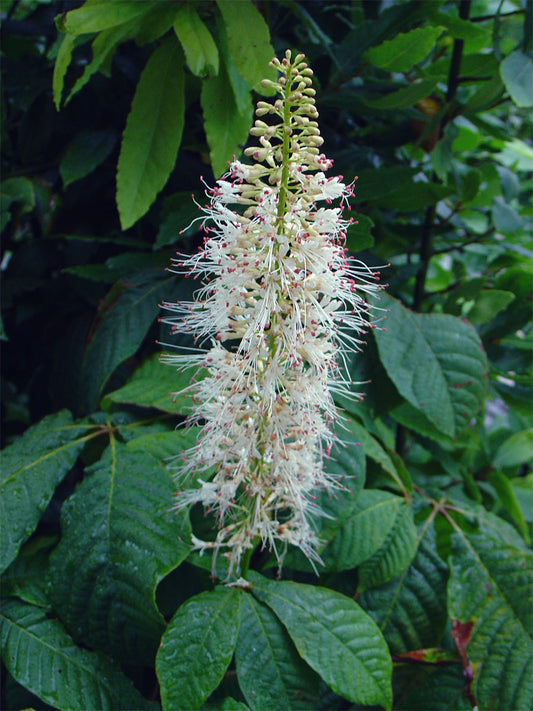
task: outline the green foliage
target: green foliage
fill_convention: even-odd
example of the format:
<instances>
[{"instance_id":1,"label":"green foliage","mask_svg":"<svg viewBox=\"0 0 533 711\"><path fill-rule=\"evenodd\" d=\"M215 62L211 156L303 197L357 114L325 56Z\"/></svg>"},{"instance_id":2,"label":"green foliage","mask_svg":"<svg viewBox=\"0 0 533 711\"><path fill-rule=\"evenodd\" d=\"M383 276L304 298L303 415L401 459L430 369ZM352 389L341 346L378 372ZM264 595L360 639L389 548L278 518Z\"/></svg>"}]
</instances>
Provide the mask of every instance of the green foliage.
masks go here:
<instances>
[{"instance_id":1,"label":"green foliage","mask_svg":"<svg viewBox=\"0 0 533 711\"><path fill-rule=\"evenodd\" d=\"M188 2L101 0L69 2L8 1L0 7L3 33L0 214L4 251L2 256L3 434L1 505L3 706L14 709L313 709L381 707L408 711L529 709L533 703L532 607L533 461L531 282L532 278L531 205L532 5L521 0L461 2ZM200 284L163 272L174 252L193 254L203 237L196 203L204 203L201 175L210 187L245 146L261 79L274 76L267 62L288 47L306 54L313 69L325 151L348 182L357 175L346 247L370 265L381 264L387 288L376 305L377 323L346 368L356 397L335 396L348 417L337 425L343 444L332 450L325 466L344 486L332 495L317 491L316 504L326 515L314 521L321 543L317 568L290 546L277 579L273 552L259 547L251 553L246 579L214 587L212 558L193 550L191 531L212 541L217 523L211 514L172 511L175 487L200 485L170 478L176 459L196 443L197 430L180 427L190 413L192 368L179 374L159 363L160 342L194 346L186 334L173 334L157 321L160 302L187 299ZM221 555L213 568L221 583L228 565Z\"/></svg>"}]
</instances>

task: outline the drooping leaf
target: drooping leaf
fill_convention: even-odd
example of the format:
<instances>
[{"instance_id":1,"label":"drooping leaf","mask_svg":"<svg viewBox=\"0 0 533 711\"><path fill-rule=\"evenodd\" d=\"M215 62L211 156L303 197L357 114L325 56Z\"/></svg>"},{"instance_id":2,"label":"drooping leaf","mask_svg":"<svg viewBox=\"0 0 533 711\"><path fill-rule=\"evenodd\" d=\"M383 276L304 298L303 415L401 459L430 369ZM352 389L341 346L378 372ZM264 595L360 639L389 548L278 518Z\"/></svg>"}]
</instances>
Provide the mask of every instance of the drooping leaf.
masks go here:
<instances>
[{"instance_id":1,"label":"drooping leaf","mask_svg":"<svg viewBox=\"0 0 533 711\"><path fill-rule=\"evenodd\" d=\"M59 167L60 173L65 187L89 174L94 170L109 156L116 142L116 136L112 131L104 130L100 131L80 132L68 145Z\"/></svg>"},{"instance_id":2,"label":"drooping leaf","mask_svg":"<svg viewBox=\"0 0 533 711\"><path fill-rule=\"evenodd\" d=\"M533 60L519 50L515 50L504 59L500 66L500 74L513 101L518 107L524 108L533 106Z\"/></svg>"},{"instance_id":3,"label":"drooping leaf","mask_svg":"<svg viewBox=\"0 0 533 711\"><path fill-rule=\"evenodd\" d=\"M143 698L115 664L99 653L77 647L58 621L48 617L46 611L14 599L3 601L0 622L3 660L10 673L21 684L47 703L63 711L112 711L119 708L129 708L139 710L149 709L154 706Z\"/></svg>"},{"instance_id":4,"label":"drooping leaf","mask_svg":"<svg viewBox=\"0 0 533 711\"><path fill-rule=\"evenodd\" d=\"M204 125L210 152L210 158L214 174L218 177L226 171L232 156L240 156L252 123L252 103L250 95L245 109L239 109L232 94L228 93L228 76L225 66L221 64L218 76L210 76L202 83L201 101L204 118Z\"/></svg>"},{"instance_id":5,"label":"drooping leaf","mask_svg":"<svg viewBox=\"0 0 533 711\"><path fill-rule=\"evenodd\" d=\"M400 508L386 537L379 549L359 566L359 576L358 591L362 591L379 585L390 580L406 569L413 559L416 552L417 542L417 532L414 523L412 510L410 504L404 504Z\"/></svg>"},{"instance_id":6,"label":"drooping leaf","mask_svg":"<svg viewBox=\"0 0 533 711\"><path fill-rule=\"evenodd\" d=\"M322 557L328 569L339 571L354 568L372 556L383 544L403 503L402 499L387 492L376 490L363 490L356 500L355 507L350 516L343 524L323 552Z\"/></svg>"},{"instance_id":7,"label":"drooping leaf","mask_svg":"<svg viewBox=\"0 0 533 711\"><path fill-rule=\"evenodd\" d=\"M252 592L254 596L273 610L285 626L299 653L336 693L355 703L368 704L380 704L387 709L391 708L392 696L390 684L391 672L391 663L386 644L374 622L353 600L331 590L305 584L269 580L252 571L247 577L252 583Z\"/></svg>"},{"instance_id":8,"label":"drooping leaf","mask_svg":"<svg viewBox=\"0 0 533 711\"><path fill-rule=\"evenodd\" d=\"M67 35L63 38L59 48L54 66L52 87L55 107L59 111L61 102L66 72L71 61L72 54L75 44L75 37L72 35Z\"/></svg>"},{"instance_id":9,"label":"drooping leaf","mask_svg":"<svg viewBox=\"0 0 533 711\"><path fill-rule=\"evenodd\" d=\"M299 656L287 632L270 609L256 600L252 595L244 594L240 604L240 616L241 620L235 653L237 674L239 685L252 711L268 711L274 708L299 709L303 711L310 708L314 699L318 696L318 678Z\"/></svg>"},{"instance_id":10,"label":"drooping leaf","mask_svg":"<svg viewBox=\"0 0 533 711\"><path fill-rule=\"evenodd\" d=\"M89 469L82 483L64 505L62 513L62 539L51 557L51 584L49 594L56 611L69 630L87 644L113 655L118 659L135 663L152 661L165 623L155 605L155 590L158 582L188 555L190 528L184 517L172 514L173 487L169 474L156 459L142 452L130 452L124 445L112 442L107 454Z\"/></svg>"},{"instance_id":11,"label":"drooping leaf","mask_svg":"<svg viewBox=\"0 0 533 711\"><path fill-rule=\"evenodd\" d=\"M84 442L76 437L87 432L87 428L75 427L70 413L65 409L55 414L47 416L30 428L15 442L2 451L2 478L0 482L0 508L2 523L2 533L0 547L0 569L2 573L15 557L21 545L34 531L57 486L73 466Z\"/></svg>"},{"instance_id":12,"label":"drooping leaf","mask_svg":"<svg viewBox=\"0 0 533 711\"><path fill-rule=\"evenodd\" d=\"M397 654L439 645L447 618L446 599L445 591L448 574L448 568L437 553L434 527L424 525L418 535L416 555L409 566L397 577L383 585L366 590L358 599L362 607L367 610L379 626L387 641L392 653Z\"/></svg>"},{"instance_id":13,"label":"drooping leaf","mask_svg":"<svg viewBox=\"0 0 533 711\"><path fill-rule=\"evenodd\" d=\"M48 561L51 548L57 543L57 536L36 536L22 547L17 557L2 575L2 596L15 596L24 601L36 606L46 608L50 606L46 591L46 580L48 572Z\"/></svg>"},{"instance_id":14,"label":"drooping leaf","mask_svg":"<svg viewBox=\"0 0 533 711\"><path fill-rule=\"evenodd\" d=\"M153 53L145 66L138 83L123 136L117 171L117 202L122 228L127 229L145 214L166 182L175 164L184 124L184 83L182 51L175 36L168 36Z\"/></svg>"},{"instance_id":15,"label":"drooping leaf","mask_svg":"<svg viewBox=\"0 0 533 711\"><path fill-rule=\"evenodd\" d=\"M237 70L252 87L264 95L265 91L260 85L261 79L266 78L276 79L276 72L267 65L275 54L270 42L269 30L262 16L250 0L217 0L217 5L222 15L226 28L229 50Z\"/></svg>"},{"instance_id":16,"label":"drooping leaf","mask_svg":"<svg viewBox=\"0 0 533 711\"><path fill-rule=\"evenodd\" d=\"M533 554L513 544L515 534L507 536L502 523L496 528L482 522L478 531L467 535L461 531L453 534L453 548L450 560L450 578L448 586L449 615L462 627L461 646L472 665L474 678L473 691L479 707L491 711L505 709L528 709L533 703L533 642L531 636L533 625L533 609L531 603L533 592Z\"/></svg>"},{"instance_id":17,"label":"drooping leaf","mask_svg":"<svg viewBox=\"0 0 533 711\"><path fill-rule=\"evenodd\" d=\"M375 66L395 72L407 72L416 64L422 61L428 54L434 46L437 39L443 32L443 28L439 26L426 25L425 27L413 29L406 33L398 33L393 39L385 41L381 44L368 50L365 55Z\"/></svg>"},{"instance_id":18,"label":"drooping leaf","mask_svg":"<svg viewBox=\"0 0 533 711\"><path fill-rule=\"evenodd\" d=\"M486 358L476 332L471 325L452 316L443 314L414 314L390 296L384 296L379 303L382 307L390 309L386 323L386 330L378 330L375 335L381 360L388 374L400 393L410 404L421 412L440 432L452 437L456 436L478 411L486 389Z\"/></svg>"},{"instance_id":19,"label":"drooping leaf","mask_svg":"<svg viewBox=\"0 0 533 711\"><path fill-rule=\"evenodd\" d=\"M219 62L218 51L214 41L209 31L192 5L182 4L174 20L174 29L184 51L187 63L194 75L202 77L211 74L218 74Z\"/></svg>"},{"instance_id":20,"label":"drooping leaf","mask_svg":"<svg viewBox=\"0 0 533 711\"><path fill-rule=\"evenodd\" d=\"M212 591L202 593L192 598L180 607L170 622L162 639L156 661L156 671L160 686L163 711L173 711L179 708L194 710L199 708L206 699L217 687L230 663L235 647L239 625L239 606L242 592L234 588L219 587Z\"/></svg>"}]
</instances>

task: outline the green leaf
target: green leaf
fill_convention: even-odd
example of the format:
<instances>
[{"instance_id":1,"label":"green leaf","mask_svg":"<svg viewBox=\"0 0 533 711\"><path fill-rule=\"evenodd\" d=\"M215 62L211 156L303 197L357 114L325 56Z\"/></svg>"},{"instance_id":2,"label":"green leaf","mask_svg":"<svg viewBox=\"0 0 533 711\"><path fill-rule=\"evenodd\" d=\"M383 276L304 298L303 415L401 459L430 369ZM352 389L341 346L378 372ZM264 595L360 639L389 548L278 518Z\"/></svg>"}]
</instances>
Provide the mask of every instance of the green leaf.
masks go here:
<instances>
[{"instance_id":1,"label":"green leaf","mask_svg":"<svg viewBox=\"0 0 533 711\"><path fill-rule=\"evenodd\" d=\"M533 592L533 555L501 538L500 529L481 524L478 532L467 536L462 532L453 533L453 548L450 560L450 578L448 586L449 615L461 624L463 641L461 642L472 665L474 674L474 695L480 708L490 711L505 709L528 709L533 705L533 642L531 638L532 620L531 596Z\"/></svg>"},{"instance_id":2,"label":"green leaf","mask_svg":"<svg viewBox=\"0 0 533 711\"><path fill-rule=\"evenodd\" d=\"M160 460L175 457L196 444L201 427L191 427L184 430L174 430L170 432L164 432L149 434L143 434L128 441L126 446L129 451L140 451L152 455Z\"/></svg>"},{"instance_id":3,"label":"green leaf","mask_svg":"<svg viewBox=\"0 0 533 711\"><path fill-rule=\"evenodd\" d=\"M513 101L518 107L525 108L533 106L533 60L517 49L503 60L500 66L500 73L506 87Z\"/></svg>"},{"instance_id":4,"label":"green leaf","mask_svg":"<svg viewBox=\"0 0 533 711\"><path fill-rule=\"evenodd\" d=\"M62 40L55 60L52 83L53 91L54 103L58 112L60 108L65 76L72 57L72 53L75 45L75 37L72 35L66 35Z\"/></svg>"},{"instance_id":5,"label":"green leaf","mask_svg":"<svg viewBox=\"0 0 533 711\"><path fill-rule=\"evenodd\" d=\"M391 456L374 436L370 434L366 427L357 423L352 421L350 425L351 430L355 436L359 439L364 449L365 455L380 465L392 478L397 484L401 491L412 491L412 483L408 475L404 476L403 467L400 471L394 460L394 452Z\"/></svg>"},{"instance_id":6,"label":"green leaf","mask_svg":"<svg viewBox=\"0 0 533 711\"><path fill-rule=\"evenodd\" d=\"M244 696L252 711L269 711L275 708L292 709L306 711L311 707L318 694L318 678L299 656L287 632L270 609L256 600L250 594L244 594L240 604L240 625L235 653L238 682Z\"/></svg>"},{"instance_id":7,"label":"green leaf","mask_svg":"<svg viewBox=\"0 0 533 711\"><path fill-rule=\"evenodd\" d=\"M2 575L2 597L15 596L31 604L48 609L49 603L45 588L46 577L48 572L48 561L50 550L57 542L57 536L41 536L35 537L23 545L17 557Z\"/></svg>"},{"instance_id":8,"label":"green leaf","mask_svg":"<svg viewBox=\"0 0 533 711\"><path fill-rule=\"evenodd\" d=\"M501 506L515 524L525 541L530 544L528 528L517 498L516 491L508 477L496 470L489 471L487 479L494 488L497 494Z\"/></svg>"},{"instance_id":9,"label":"green leaf","mask_svg":"<svg viewBox=\"0 0 533 711\"><path fill-rule=\"evenodd\" d=\"M2 451L2 478L0 482L0 510L2 522L2 533L0 547L0 569L2 573L15 557L21 545L34 531L57 486L73 466L83 446L83 440L75 439L87 429L73 425L71 414L66 410L47 416L26 431L19 439Z\"/></svg>"},{"instance_id":10,"label":"green leaf","mask_svg":"<svg viewBox=\"0 0 533 711\"><path fill-rule=\"evenodd\" d=\"M217 0L217 5L225 24L230 54L237 70L252 88L262 94L266 93L260 84L262 78L276 79L276 71L267 64L276 55L270 43L269 29L262 16L250 0Z\"/></svg>"},{"instance_id":11,"label":"green leaf","mask_svg":"<svg viewBox=\"0 0 533 711\"><path fill-rule=\"evenodd\" d=\"M87 131L79 133L68 145L59 167L60 173L65 187L89 174L99 166L109 155L113 149L116 142L116 137L113 131L106 130L100 131Z\"/></svg>"},{"instance_id":12,"label":"green leaf","mask_svg":"<svg viewBox=\"0 0 533 711\"><path fill-rule=\"evenodd\" d=\"M218 50L209 31L192 5L183 4L179 9L174 20L174 30L183 48L188 66L194 75L202 77L212 74L218 74L219 64Z\"/></svg>"},{"instance_id":13,"label":"green leaf","mask_svg":"<svg viewBox=\"0 0 533 711\"><path fill-rule=\"evenodd\" d=\"M175 164L183 130L185 101L184 94L183 55L175 36L169 36L153 53L145 66L138 83L123 136L117 171L117 202L122 228L127 229L145 214L166 182Z\"/></svg>"},{"instance_id":14,"label":"green leaf","mask_svg":"<svg viewBox=\"0 0 533 711\"><path fill-rule=\"evenodd\" d=\"M144 339L148 330L158 315L158 303L171 292L172 282L168 280L143 283L141 274L138 281L132 279L127 282L117 282L110 291L104 301L100 303L96 321L91 331L82 366L80 378L83 387L82 398L85 408L90 411L96 408L105 384L117 366L136 352Z\"/></svg>"},{"instance_id":15,"label":"green leaf","mask_svg":"<svg viewBox=\"0 0 533 711\"><path fill-rule=\"evenodd\" d=\"M181 708L193 710L198 709L219 684L230 663L236 643L239 626L239 605L242 592L234 588L217 587L214 591L202 593L192 598L180 607L170 622L162 639L156 661L156 671L160 686L163 711L174 711Z\"/></svg>"},{"instance_id":16,"label":"green leaf","mask_svg":"<svg viewBox=\"0 0 533 711\"><path fill-rule=\"evenodd\" d=\"M533 427L521 432L515 433L501 444L496 453L493 460L493 466L497 468L515 467L524 464L530 464L533 460Z\"/></svg>"},{"instance_id":17,"label":"green leaf","mask_svg":"<svg viewBox=\"0 0 533 711\"><path fill-rule=\"evenodd\" d=\"M173 487L170 476L155 458L141 452L132 452L112 440L111 446L101 460L88 469L85 478L63 507L61 523L63 537L51 557L51 584L49 594L55 610L70 631L86 643L129 663L152 663L165 622L155 605L155 589L160 580L183 561L189 552L190 527L183 517L170 512L173 500Z\"/></svg>"},{"instance_id":18,"label":"green leaf","mask_svg":"<svg viewBox=\"0 0 533 711\"><path fill-rule=\"evenodd\" d=\"M397 577L383 585L367 590L358 597L358 601L368 612L379 626L387 641L392 653L397 654L439 645L447 619L446 598L445 592L448 573L448 568L437 553L435 531L433 525L424 525L417 537L417 546L416 555L407 569Z\"/></svg>"},{"instance_id":19,"label":"green leaf","mask_svg":"<svg viewBox=\"0 0 533 711\"><path fill-rule=\"evenodd\" d=\"M144 407L153 407L167 412L185 414L189 412L192 402L190 393L176 394L189 386L193 377L197 379L201 375L190 370L185 370L178 372L173 368L160 362L159 356L155 354L147 358L134 372L126 384L121 388L106 395L101 406L105 408L109 402L120 403L129 403Z\"/></svg>"},{"instance_id":20,"label":"green leaf","mask_svg":"<svg viewBox=\"0 0 533 711\"><path fill-rule=\"evenodd\" d=\"M374 238L371 233L371 229L374 225L373 221L365 215L355 214L353 223L348 226L346 233L346 248L353 253L371 248L374 244Z\"/></svg>"},{"instance_id":21,"label":"green leaf","mask_svg":"<svg viewBox=\"0 0 533 711\"><path fill-rule=\"evenodd\" d=\"M363 562L359 568L359 575L358 592L363 591L371 587L375 587L390 580L407 568L413 559L416 552L417 542L417 532L414 524L412 507L405 503L399 510L385 539L377 551Z\"/></svg>"},{"instance_id":22,"label":"green leaf","mask_svg":"<svg viewBox=\"0 0 533 711\"><path fill-rule=\"evenodd\" d=\"M398 682L398 678L401 673L404 686L395 699L395 711L449 711L472 711L472 704L465 695L465 680L464 673L459 664L448 665L436 664L414 664L410 662L401 669L396 668L395 682ZM400 684L395 684L396 689Z\"/></svg>"},{"instance_id":23,"label":"green leaf","mask_svg":"<svg viewBox=\"0 0 533 711\"><path fill-rule=\"evenodd\" d=\"M192 195L189 190L172 194L164 199L161 214L161 222L154 246L154 250L175 243L180 239L192 235L200 229L199 222L193 222L200 216L197 202L198 196Z\"/></svg>"},{"instance_id":24,"label":"green leaf","mask_svg":"<svg viewBox=\"0 0 533 711\"><path fill-rule=\"evenodd\" d=\"M140 18L136 18L132 20L105 30L99 33L93 41L91 45L92 57L91 61L86 65L82 75L77 79L69 93L65 103L68 104L75 94L79 92L89 81L94 74L99 71L105 72L106 68L110 65L114 53L117 49L118 45L135 36L139 28ZM149 5L145 3L139 3L139 6L144 8L143 12L148 12Z\"/></svg>"},{"instance_id":25,"label":"green leaf","mask_svg":"<svg viewBox=\"0 0 533 711\"><path fill-rule=\"evenodd\" d=\"M351 515L343 524L322 554L324 562L328 569L338 571L347 570L356 567L376 553L383 544L394 523L400 509L404 503L402 499L387 492L378 490L363 490L357 498L355 508Z\"/></svg>"},{"instance_id":26,"label":"green leaf","mask_svg":"<svg viewBox=\"0 0 533 711\"><path fill-rule=\"evenodd\" d=\"M483 324L488 323L499 313L515 300L515 295L509 291L494 289L482 289L479 293L470 309L466 313L469 320L476 324Z\"/></svg>"},{"instance_id":27,"label":"green leaf","mask_svg":"<svg viewBox=\"0 0 533 711\"><path fill-rule=\"evenodd\" d=\"M214 174L217 178L226 171L232 156L240 156L242 149L247 139L253 116L252 98L248 96L247 107L243 110L239 109L232 95L229 91L229 81L225 66L221 65L218 77L209 77L203 81L201 95L201 103L204 116L204 126L210 151L210 158Z\"/></svg>"},{"instance_id":28,"label":"green leaf","mask_svg":"<svg viewBox=\"0 0 533 711\"><path fill-rule=\"evenodd\" d=\"M437 39L443 33L443 27L427 25L425 27L413 29L406 33L399 33L391 40L387 40L379 45L368 50L365 54L365 58L372 62L377 67L395 72L409 72L414 65L422 61L433 48Z\"/></svg>"},{"instance_id":29,"label":"green leaf","mask_svg":"<svg viewBox=\"0 0 533 711\"><path fill-rule=\"evenodd\" d=\"M494 226L499 233L506 235L512 235L523 228L524 224L522 219L514 209L514 208L504 202L501 197L496 197L493 202L492 207L492 218Z\"/></svg>"},{"instance_id":30,"label":"green leaf","mask_svg":"<svg viewBox=\"0 0 533 711\"><path fill-rule=\"evenodd\" d=\"M82 7L57 16L55 20L59 31L75 35L98 32L127 22L145 12L144 3L140 3L136 0L124 0L112 3L102 0L102 2L85 3Z\"/></svg>"},{"instance_id":31,"label":"green leaf","mask_svg":"<svg viewBox=\"0 0 533 711\"><path fill-rule=\"evenodd\" d=\"M385 329L376 331L375 336L381 360L389 376L402 396L414 407L420 411L437 430L451 437L456 436L478 411L486 389L486 359L477 333L471 325L453 316L442 314L417 314L408 310L399 301L383 295L379 305L389 309Z\"/></svg>"},{"instance_id":32,"label":"green leaf","mask_svg":"<svg viewBox=\"0 0 533 711\"><path fill-rule=\"evenodd\" d=\"M439 77L419 80L414 82L408 86L397 90L377 99L364 99L364 103L374 108L383 109L404 109L412 106L422 99L430 95L439 81Z\"/></svg>"},{"instance_id":33,"label":"green leaf","mask_svg":"<svg viewBox=\"0 0 533 711\"><path fill-rule=\"evenodd\" d=\"M251 571L247 577L252 583L252 592L254 596L273 610L285 626L299 653L336 693L353 702L364 704L379 704L390 710L392 702L391 680L391 661L386 644L374 622L353 600L331 590L305 584L269 580Z\"/></svg>"},{"instance_id":34,"label":"green leaf","mask_svg":"<svg viewBox=\"0 0 533 711\"><path fill-rule=\"evenodd\" d=\"M0 623L3 660L9 671L16 680L45 702L62 711L110 711L121 708L128 708L140 711L152 708L152 704L143 698L115 664L101 654L76 647L59 622L50 618L44 610L14 599L3 602Z\"/></svg>"}]
</instances>

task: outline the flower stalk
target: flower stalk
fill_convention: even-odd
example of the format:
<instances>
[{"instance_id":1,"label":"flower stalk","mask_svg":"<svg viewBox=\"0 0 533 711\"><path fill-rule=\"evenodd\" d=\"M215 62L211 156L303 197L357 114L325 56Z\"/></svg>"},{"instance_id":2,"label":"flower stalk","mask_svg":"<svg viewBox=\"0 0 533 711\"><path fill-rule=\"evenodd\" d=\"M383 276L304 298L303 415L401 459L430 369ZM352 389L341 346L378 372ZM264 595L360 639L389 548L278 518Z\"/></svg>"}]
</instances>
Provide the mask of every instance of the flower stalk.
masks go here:
<instances>
[{"instance_id":1,"label":"flower stalk","mask_svg":"<svg viewBox=\"0 0 533 711\"><path fill-rule=\"evenodd\" d=\"M204 244L196 256L178 254L172 269L204 280L191 302L165 303L166 319L175 332L192 334L198 348L197 353L166 355L162 360L181 369L195 367L207 375L190 386L195 400L189 423L203 425L196 446L185 453L175 475L182 488L176 495L176 509L199 503L216 516L217 530L215 540L201 541L193 536L193 546L200 551L223 549L233 572L248 566L251 550L260 542L281 560L289 544L299 547L312 562L320 562L315 520L322 513L316 503L317 492L342 488L342 482L323 468L337 437L333 428L339 417L332 393L353 395L353 384L343 379L341 368L348 354L359 348L369 324L368 296L379 290L378 277L368 267L348 256L343 245L350 220L343 220L340 207L328 207L335 199L347 200L353 193L353 186L342 183L342 176L324 177L333 162L319 151L323 141L317 123L312 74L301 53L293 58L289 50L283 59L270 62L279 72L278 81L263 81L278 94L272 103L259 101L251 133L259 143L244 150L252 165L233 160L228 171L208 193L209 205L203 209Z\"/></svg>"}]
</instances>

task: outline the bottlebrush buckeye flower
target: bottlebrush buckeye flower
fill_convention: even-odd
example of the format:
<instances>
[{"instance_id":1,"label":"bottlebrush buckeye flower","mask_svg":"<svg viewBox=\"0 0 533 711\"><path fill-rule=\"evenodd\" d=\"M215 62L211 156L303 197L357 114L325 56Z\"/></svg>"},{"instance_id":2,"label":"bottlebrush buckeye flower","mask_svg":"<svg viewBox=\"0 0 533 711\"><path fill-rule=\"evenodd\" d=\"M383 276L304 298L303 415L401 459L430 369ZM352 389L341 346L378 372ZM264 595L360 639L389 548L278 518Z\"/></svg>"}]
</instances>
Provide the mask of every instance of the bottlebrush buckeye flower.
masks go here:
<instances>
[{"instance_id":1,"label":"bottlebrush buckeye flower","mask_svg":"<svg viewBox=\"0 0 533 711\"><path fill-rule=\"evenodd\" d=\"M343 247L347 225L340 208L331 206L334 200L346 201L354 189L339 177L325 177L333 162L320 152L321 143L312 85L312 72L301 53L293 58L288 50L283 60L271 60L279 75L277 81L263 80L263 87L276 90L277 98L257 103L257 120L250 132L259 144L244 150L252 165L235 160L213 189L208 189L209 205L203 209L202 222L206 235L203 246L195 256L178 254L172 270L204 279L192 302L163 303L168 315L163 319L175 332L192 334L199 349L193 354L164 355L163 361L183 369L195 366L207 375L189 387L194 391L194 407L188 423L203 425L196 446L185 452L176 474L181 486L193 485L176 493L177 510L198 502L216 515L218 530L214 541L192 540L195 550L224 550L232 570L238 571L243 554L259 544L274 551L279 560L290 543L300 548L311 561L319 561L317 535L312 520L321 513L315 503L316 491L343 488L338 480L324 470L323 462L337 438L332 427L339 417L331 392L351 393L350 383L344 380L339 366L348 353L358 349L369 322L368 296L378 291L377 276L361 262L349 257Z\"/></svg>"}]
</instances>

